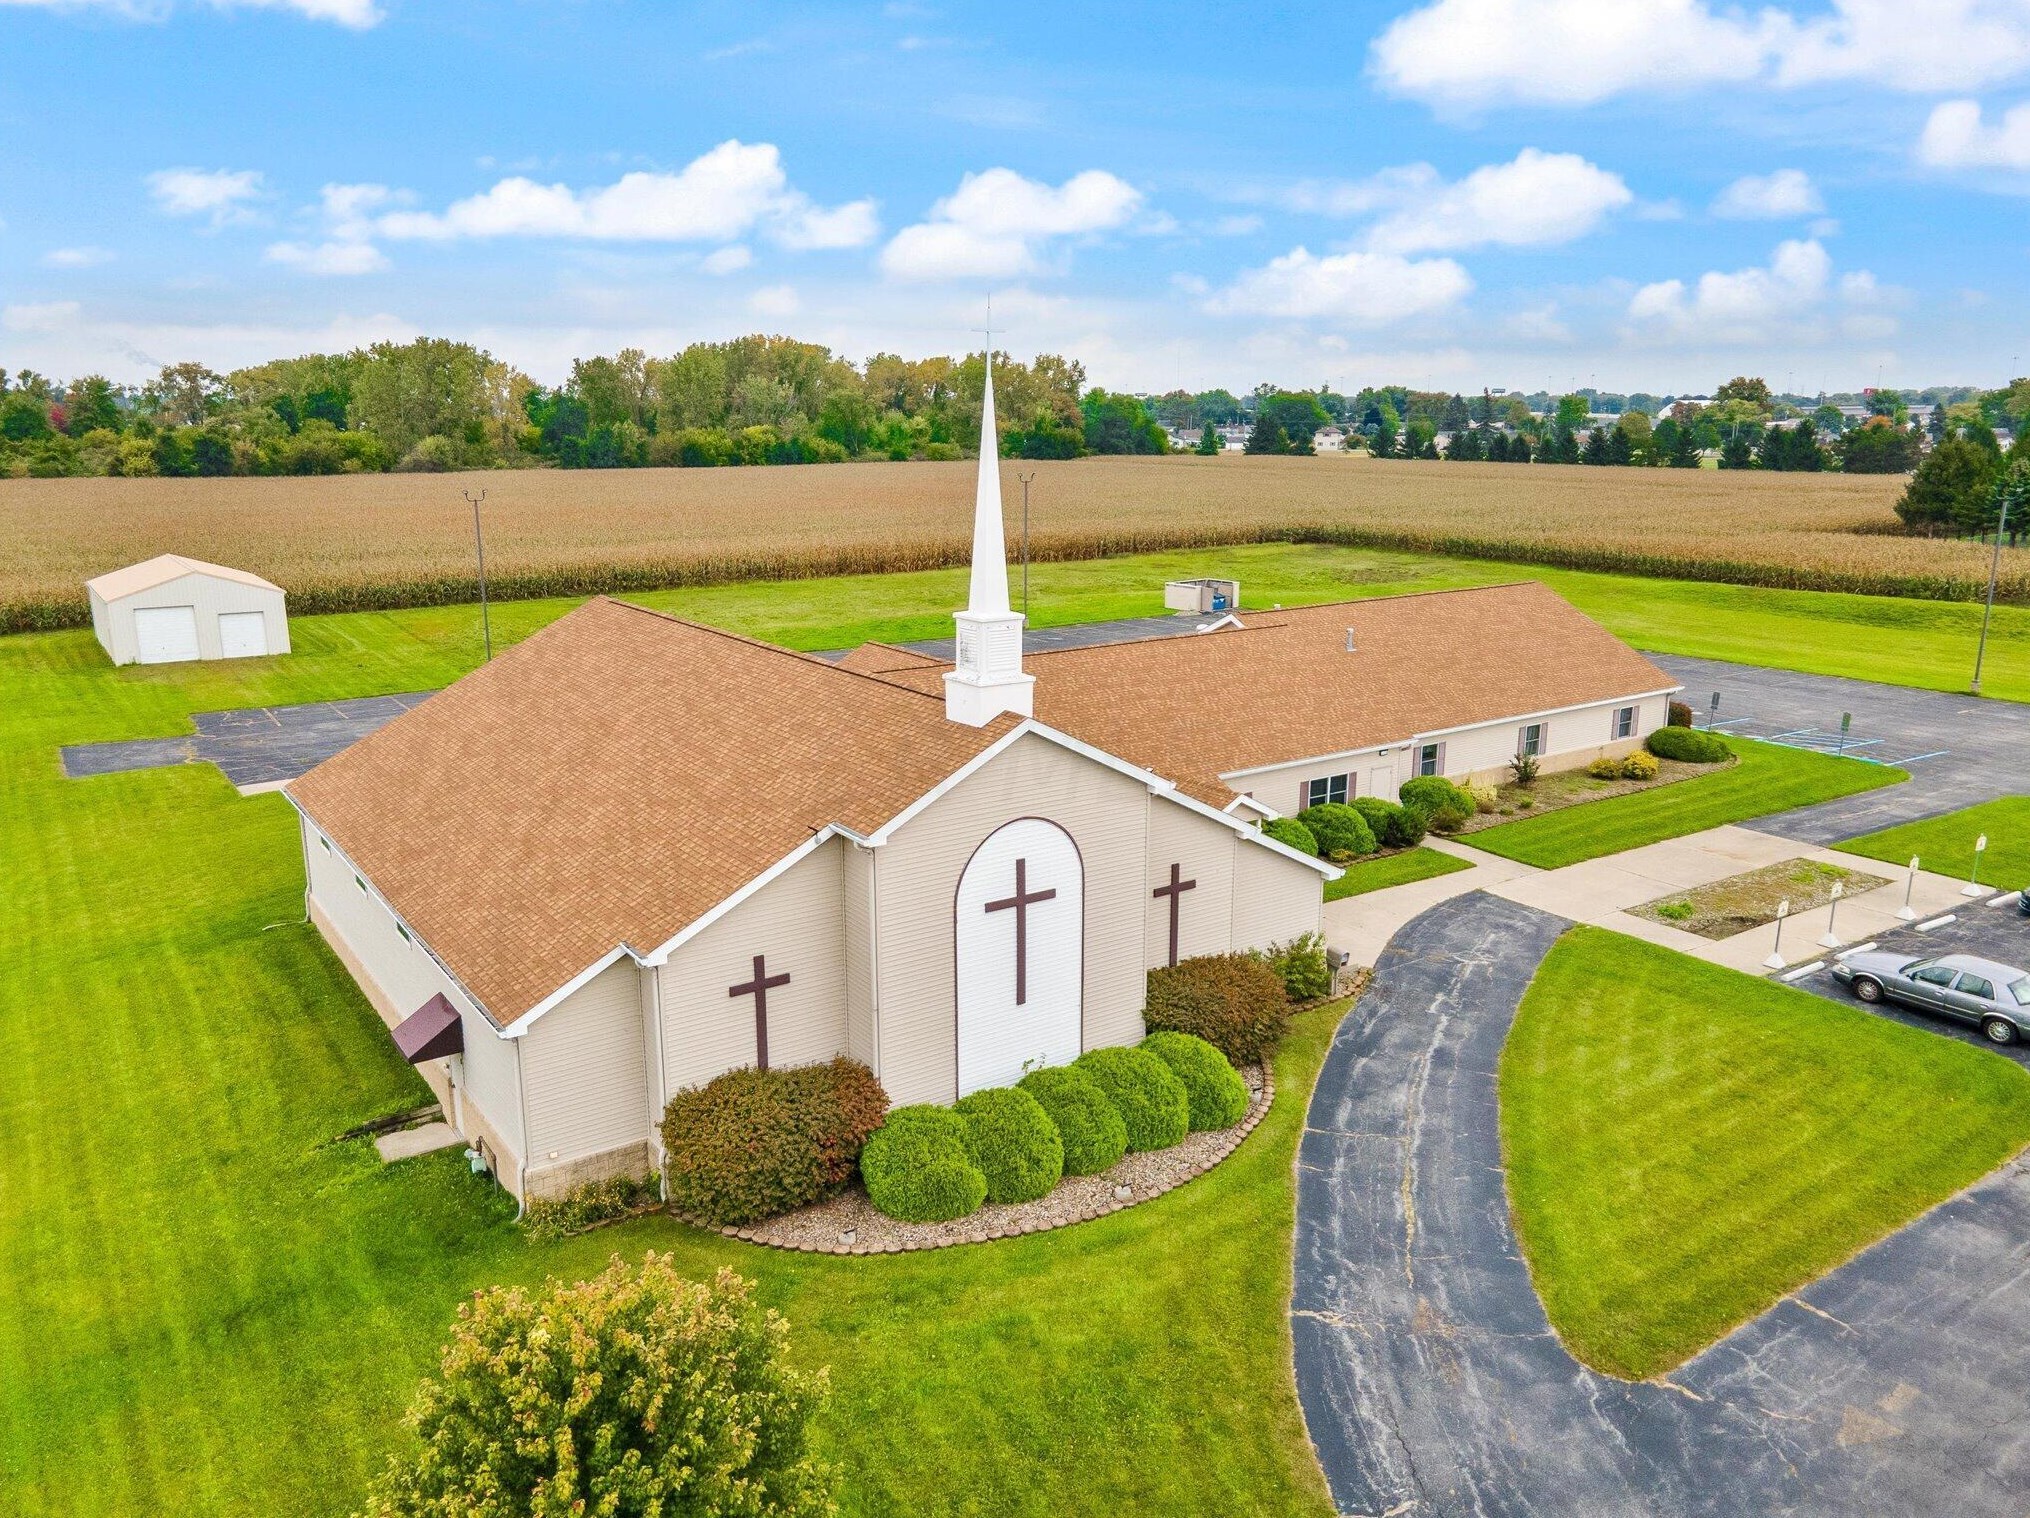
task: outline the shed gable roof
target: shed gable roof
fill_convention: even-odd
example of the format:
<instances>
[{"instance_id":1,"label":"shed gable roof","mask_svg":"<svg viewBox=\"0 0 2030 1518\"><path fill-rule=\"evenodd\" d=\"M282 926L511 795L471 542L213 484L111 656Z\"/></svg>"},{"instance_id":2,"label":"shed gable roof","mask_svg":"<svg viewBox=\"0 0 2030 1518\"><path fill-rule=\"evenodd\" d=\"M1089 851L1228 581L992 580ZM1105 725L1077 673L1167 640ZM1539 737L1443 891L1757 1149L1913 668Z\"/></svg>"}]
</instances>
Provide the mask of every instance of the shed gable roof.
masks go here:
<instances>
[{"instance_id":1,"label":"shed gable roof","mask_svg":"<svg viewBox=\"0 0 2030 1518\"><path fill-rule=\"evenodd\" d=\"M258 588L280 592L281 588L253 573L172 553L168 553L86 580L86 588L104 600L110 601L163 584L189 574L203 574Z\"/></svg>"}]
</instances>

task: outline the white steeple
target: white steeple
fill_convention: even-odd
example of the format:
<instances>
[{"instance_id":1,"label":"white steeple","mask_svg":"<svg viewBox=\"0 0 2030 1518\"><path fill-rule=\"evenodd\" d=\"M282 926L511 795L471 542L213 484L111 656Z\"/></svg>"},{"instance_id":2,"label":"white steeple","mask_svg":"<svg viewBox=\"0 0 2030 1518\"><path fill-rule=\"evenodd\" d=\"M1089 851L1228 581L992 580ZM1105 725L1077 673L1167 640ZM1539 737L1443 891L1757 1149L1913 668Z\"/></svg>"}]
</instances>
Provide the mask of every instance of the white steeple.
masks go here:
<instances>
[{"instance_id":1,"label":"white steeple","mask_svg":"<svg viewBox=\"0 0 2030 1518\"><path fill-rule=\"evenodd\" d=\"M970 726L982 726L1005 711L1032 716L1034 677L1022 671L1023 616L1011 610L1007 586L1005 539L1000 490L998 440L991 370L992 351L989 333L968 606L955 615L957 648L954 670L945 676L948 719Z\"/></svg>"}]
</instances>

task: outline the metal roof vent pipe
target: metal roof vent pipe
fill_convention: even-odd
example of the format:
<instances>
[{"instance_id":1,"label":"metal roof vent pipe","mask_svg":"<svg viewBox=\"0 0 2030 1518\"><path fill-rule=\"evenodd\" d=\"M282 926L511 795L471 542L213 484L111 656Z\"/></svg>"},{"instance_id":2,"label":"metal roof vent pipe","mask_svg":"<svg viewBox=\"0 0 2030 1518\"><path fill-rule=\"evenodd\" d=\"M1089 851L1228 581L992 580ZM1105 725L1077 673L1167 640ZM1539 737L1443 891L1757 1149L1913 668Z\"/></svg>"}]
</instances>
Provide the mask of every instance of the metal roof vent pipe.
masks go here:
<instances>
[{"instance_id":1,"label":"metal roof vent pipe","mask_svg":"<svg viewBox=\"0 0 2030 1518\"><path fill-rule=\"evenodd\" d=\"M1349 627L1346 632L1346 638L1345 647L1346 651L1350 653L1356 650L1355 634L1353 629Z\"/></svg>"}]
</instances>

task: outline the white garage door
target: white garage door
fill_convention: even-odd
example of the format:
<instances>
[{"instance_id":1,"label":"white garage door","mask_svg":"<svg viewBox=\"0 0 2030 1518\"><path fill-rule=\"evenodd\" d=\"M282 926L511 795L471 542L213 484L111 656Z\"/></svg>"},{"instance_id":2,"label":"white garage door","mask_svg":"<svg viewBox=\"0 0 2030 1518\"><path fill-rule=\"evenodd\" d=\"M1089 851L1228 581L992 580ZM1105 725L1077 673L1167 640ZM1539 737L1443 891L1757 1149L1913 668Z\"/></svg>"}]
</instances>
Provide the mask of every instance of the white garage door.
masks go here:
<instances>
[{"instance_id":1,"label":"white garage door","mask_svg":"<svg viewBox=\"0 0 2030 1518\"><path fill-rule=\"evenodd\" d=\"M265 618L262 612L220 613L219 626L222 657L232 658L264 655L268 653L265 630Z\"/></svg>"},{"instance_id":2,"label":"white garage door","mask_svg":"<svg viewBox=\"0 0 2030 1518\"><path fill-rule=\"evenodd\" d=\"M199 657L195 608L187 606L137 609L133 612L139 662L145 664L190 661Z\"/></svg>"}]
</instances>

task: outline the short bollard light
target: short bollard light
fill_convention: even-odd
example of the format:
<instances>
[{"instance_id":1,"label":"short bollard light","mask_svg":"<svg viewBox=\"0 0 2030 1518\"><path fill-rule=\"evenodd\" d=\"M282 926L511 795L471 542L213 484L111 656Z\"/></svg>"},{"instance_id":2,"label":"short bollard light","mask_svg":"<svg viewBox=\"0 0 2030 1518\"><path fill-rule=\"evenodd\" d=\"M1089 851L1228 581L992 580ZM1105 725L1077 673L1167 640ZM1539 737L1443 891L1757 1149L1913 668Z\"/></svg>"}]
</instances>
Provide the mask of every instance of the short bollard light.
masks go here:
<instances>
[{"instance_id":1,"label":"short bollard light","mask_svg":"<svg viewBox=\"0 0 2030 1518\"><path fill-rule=\"evenodd\" d=\"M1962 890L1962 895L1971 898L1989 894L1988 889L1978 884L1978 870L1988 842L1985 833L1977 837L1974 848L1974 858L1968 883Z\"/></svg>"},{"instance_id":2,"label":"short bollard light","mask_svg":"<svg viewBox=\"0 0 2030 1518\"><path fill-rule=\"evenodd\" d=\"M1790 902L1785 898L1777 905L1775 921L1776 936L1772 951L1763 962L1765 967L1772 970L1779 970L1785 967L1785 961L1780 951L1783 925L1790 911Z\"/></svg>"},{"instance_id":3,"label":"short bollard light","mask_svg":"<svg viewBox=\"0 0 2030 1518\"><path fill-rule=\"evenodd\" d=\"M1915 876L1919 868L1919 856L1912 856L1909 862L1906 883L1906 893L1904 902L1895 915L1902 921L1914 921L1919 915L1912 905Z\"/></svg>"},{"instance_id":4,"label":"short bollard light","mask_svg":"<svg viewBox=\"0 0 2030 1518\"><path fill-rule=\"evenodd\" d=\"M1820 946L1829 949L1839 948L1841 942L1835 931L1835 923L1838 905L1844 894L1844 883L1836 880L1831 887L1829 917L1826 931L1817 941Z\"/></svg>"}]
</instances>

